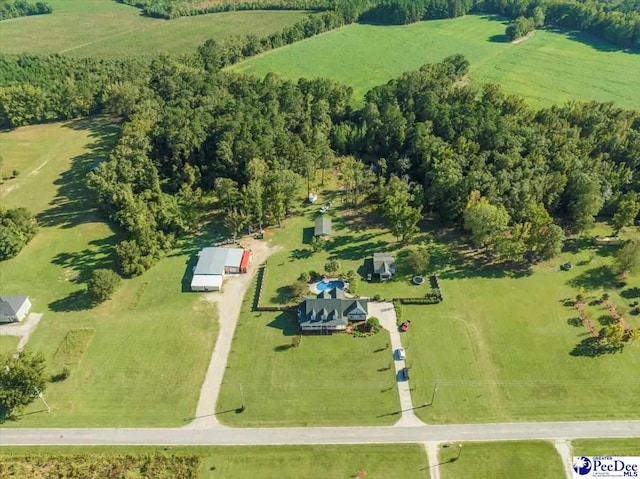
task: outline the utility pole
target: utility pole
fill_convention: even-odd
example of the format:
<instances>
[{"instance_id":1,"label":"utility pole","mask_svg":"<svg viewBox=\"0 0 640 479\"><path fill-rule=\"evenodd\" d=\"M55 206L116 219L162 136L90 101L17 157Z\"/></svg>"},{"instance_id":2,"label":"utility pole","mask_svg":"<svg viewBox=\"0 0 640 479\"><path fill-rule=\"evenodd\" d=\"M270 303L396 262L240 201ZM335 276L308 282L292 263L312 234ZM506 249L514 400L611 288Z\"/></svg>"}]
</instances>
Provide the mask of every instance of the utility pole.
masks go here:
<instances>
[{"instance_id":1,"label":"utility pole","mask_svg":"<svg viewBox=\"0 0 640 479\"><path fill-rule=\"evenodd\" d=\"M245 406L243 390L242 384L240 384L241 405L240 411L242 412L245 410Z\"/></svg>"},{"instance_id":2,"label":"utility pole","mask_svg":"<svg viewBox=\"0 0 640 479\"><path fill-rule=\"evenodd\" d=\"M47 413L49 413L51 412L51 408L50 407L44 398L43 395L42 391L41 391L37 388L35 388L39 398L42 400L45 405L47 409Z\"/></svg>"},{"instance_id":3,"label":"utility pole","mask_svg":"<svg viewBox=\"0 0 640 479\"><path fill-rule=\"evenodd\" d=\"M434 385L432 392L432 396L429 405L433 405L435 397L435 395L438 389L438 382L435 382Z\"/></svg>"},{"instance_id":4,"label":"utility pole","mask_svg":"<svg viewBox=\"0 0 640 479\"><path fill-rule=\"evenodd\" d=\"M456 455L455 461L457 461L461 455L463 445L460 442L458 445L458 450L457 457Z\"/></svg>"}]
</instances>

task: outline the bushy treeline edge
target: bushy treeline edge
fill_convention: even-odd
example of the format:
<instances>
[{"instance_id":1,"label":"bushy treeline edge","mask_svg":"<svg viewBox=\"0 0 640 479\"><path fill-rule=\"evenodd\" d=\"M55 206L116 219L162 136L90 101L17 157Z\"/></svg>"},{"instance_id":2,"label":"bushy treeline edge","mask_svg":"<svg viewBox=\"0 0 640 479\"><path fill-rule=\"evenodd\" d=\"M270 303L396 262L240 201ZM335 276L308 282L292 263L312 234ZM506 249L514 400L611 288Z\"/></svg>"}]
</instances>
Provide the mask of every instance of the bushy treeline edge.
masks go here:
<instances>
[{"instance_id":1,"label":"bushy treeline edge","mask_svg":"<svg viewBox=\"0 0 640 479\"><path fill-rule=\"evenodd\" d=\"M423 20L453 18L470 13L494 13L514 19L508 34L511 40L522 36L535 28L547 25L586 32L622 48L640 49L640 12L637 4L630 0L609 2L570 0L272 0L249 2L231 2L204 6L200 3L189 0L178 2L170 0L118 0L142 8L146 15L171 19L181 16L236 10L277 9L302 9L325 10L335 14L336 19L332 19L333 28L356 20L386 24L407 24ZM298 36L298 40L321 32Z\"/></svg>"},{"instance_id":2,"label":"bushy treeline edge","mask_svg":"<svg viewBox=\"0 0 640 479\"><path fill-rule=\"evenodd\" d=\"M380 0L376 5L361 14L360 19L386 24L407 24L422 20L451 18L470 13L492 13L506 16L518 21L515 27L520 33L513 38L524 35L535 27L546 25L587 32L612 44L624 48L640 49L640 15L637 4L630 2L607 2L568 0Z\"/></svg>"},{"instance_id":3,"label":"bushy treeline edge","mask_svg":"<svg viewBox=\"0 0 640 479\"><path fill-rule=\"evenodd\" d=\"M106 214L126 231L128 237L116 247L124 275L141 274L166 253L180 236L198 229L200 208L211 210L210 196L213 192L231 235L251 224L257 227L280 224L299 199L302 185L336 167L345 185L346 200L356 207L367 201L382 205L386 213L397 209L395 235L407 241L416 229L403 229L409 216L413 226L425 214L439 218L444 225L460 226L469 232L471 243L506 261L536 261L556 255L566 232L579 233L589 230L596 214L622 218L621 227L632 223L638 215L640 183L640 112L623 110L610 103L571 103L535 111L517 96L504 94L497 85L478 86L459 81L467 74L468 61L458 54L438 64L429 64L367 92L363 108L351 110L351 88L326 79L287 81L271 73L263 79L232 73L206 70L196 62L187 64L163 57L146 64L75 60L54 55L39 57L3 57L5 73L24 82L10 88L38 88L44 97L57 98L61 89L86 91L86 98L93 98L91 113L104 112L124 118L119 139L109 158L88 175L88 183ZM4 108L21 100L5 88ZM38 102L21 103L21 112L42 108Z\"/></svg>"},{"instance_id":4,"label":"bushy treeline edge","mask_svg":"<svg viewBox=\"0 0 640 479\"><path fill-rule=\"evenodd\" d=\"M194 454L132 453L106 453L60 454L31 453L33 454L5 454L0 464L0 476L4 478L51 478L55 477L66 478L87 478L91 477L110 478L134 477L147 478L169 477L182 478L194 478L198 477L202 459Z\"/></svg>"},{"instance_id":5,"label":"bushy treeline edge","mask_svg":"<svg viewBox=\"0 0 640 479\"><path fill-rule=\"evenodd\" d=\"M187 16L234 11L257 10L324 10L332 7L334 3L332 0L266 0L244 1L234 1L210 4L204 2L189 0L116 0L119 2L140 8L146 16L157 18L172 19Z\"/></svg>"},{"instance_id":6,"label":"bushy treeline edge","mask_svg":"<svg viewBox=\"0 0 640 479\"><path fill-rule=\"evenodd\" d=\"M24 0L0 0L0 21L8 19L26 16L52 13L52 8L47 2L40 2L30 3Z\"/></svg>"}]
</instances>

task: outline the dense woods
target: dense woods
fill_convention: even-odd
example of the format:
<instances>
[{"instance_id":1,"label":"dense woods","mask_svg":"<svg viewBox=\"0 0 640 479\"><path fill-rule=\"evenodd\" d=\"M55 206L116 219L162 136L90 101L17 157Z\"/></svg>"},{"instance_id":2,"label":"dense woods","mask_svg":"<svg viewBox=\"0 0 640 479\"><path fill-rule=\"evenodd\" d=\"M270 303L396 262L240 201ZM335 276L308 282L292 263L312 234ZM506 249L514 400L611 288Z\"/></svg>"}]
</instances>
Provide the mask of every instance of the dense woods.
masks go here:
<instances>
[{"instance_id":1,"label":"dense woods","mask_svg":"<svg viewBox=\"0 0 640 479\"><path fill-rule=\"evenodd\" d=\"M351 110L351 88L326 79L286 81L271 73L263 79L222 72L206 52L182 60L160 58L148 63L74 60L55 55L43 57L18 56L2 58L2 123L8 126L107 111L124 118L120 138L109 159L93 170L87 180L104 212L127 232L127 238L116 247L123 275L140 275L166 253L179 236L199 228L198 211L209 207L210 192L217 196L227 229L233 237L248 226L280 225L310 180L335 168L345 186L345 202L356 208L370 200L378 204L398 240L408 241L424 214L436 216L443 224L461 226L469 233L472 244L505 261L536 261L556 255L566 232L579 234L590 229L597 213L614 217L617 229L632 223L637 215L640 184L640 114L605 103L571 103L534 112L518 97L506 95L495 85L478 86L461 82L470 66L463 56L455 55L438 64L429 64L367 92L363 108Z\"/></svg>"},{"instance_id":2,"label":"dense woods","mask_svg":"<svg viewBox=\"0 0 640 479\"><path fill-rule=\"evenodd\" d=\"M52 8L48 3L40 2L31 3L24 0L0 0L0 21L3 20L24 16L43 14L52 13Z\"/></svg>"}]
</instances>

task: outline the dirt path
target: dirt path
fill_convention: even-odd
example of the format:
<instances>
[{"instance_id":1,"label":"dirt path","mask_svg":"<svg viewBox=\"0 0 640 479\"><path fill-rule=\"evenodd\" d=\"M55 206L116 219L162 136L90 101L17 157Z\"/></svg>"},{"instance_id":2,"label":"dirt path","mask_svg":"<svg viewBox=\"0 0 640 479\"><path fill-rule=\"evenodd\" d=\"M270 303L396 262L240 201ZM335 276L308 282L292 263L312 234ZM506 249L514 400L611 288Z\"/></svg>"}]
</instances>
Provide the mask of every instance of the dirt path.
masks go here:
<instances>
[{"instance_id":1,"label":"dirt path","mask_svg":"<svg viewBox=\"0 0 640 479\"><path fill-rule=\"evenodd\" d=\"M186 427L194 428L207 428L219 426L215 413L216 405L227 363L228 356L231 349L234 334L243 299L259 266L277 249L268 245L265 241L255 240L248 238L241 240L242 247L253 251L253 258L247 274L225 276L222 292L209 293L204 296L204 300L217 303L219 315L219 331L206 375L202 386L194 421Z\"/></svg>"}]
</instances>

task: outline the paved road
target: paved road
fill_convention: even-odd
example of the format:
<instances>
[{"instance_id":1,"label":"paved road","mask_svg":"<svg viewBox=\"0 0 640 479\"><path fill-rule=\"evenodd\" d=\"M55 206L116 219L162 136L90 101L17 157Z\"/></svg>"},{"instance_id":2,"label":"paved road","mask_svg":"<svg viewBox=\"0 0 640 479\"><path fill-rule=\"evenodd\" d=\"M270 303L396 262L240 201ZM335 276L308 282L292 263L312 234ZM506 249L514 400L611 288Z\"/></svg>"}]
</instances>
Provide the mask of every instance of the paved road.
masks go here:
<instances>
[{"instance_id":1,"label":"paved road","mask_svg":"<svg viewBox=\"0 0 640 479\"><path fill-rule=\"evenodd\" d=\"M352 444L450 442L515 440L548 440L588 438L617 438L640 437L640 421L595 421L591 422L565 422L509 423L381 427L293 428L231 428L221 427L196 429L192 428L170 429L151 428L145 429L0 429L0 446L16 445L273 445L296 444L304 445L323 444Z\"/></svg>"}]
</instances>

